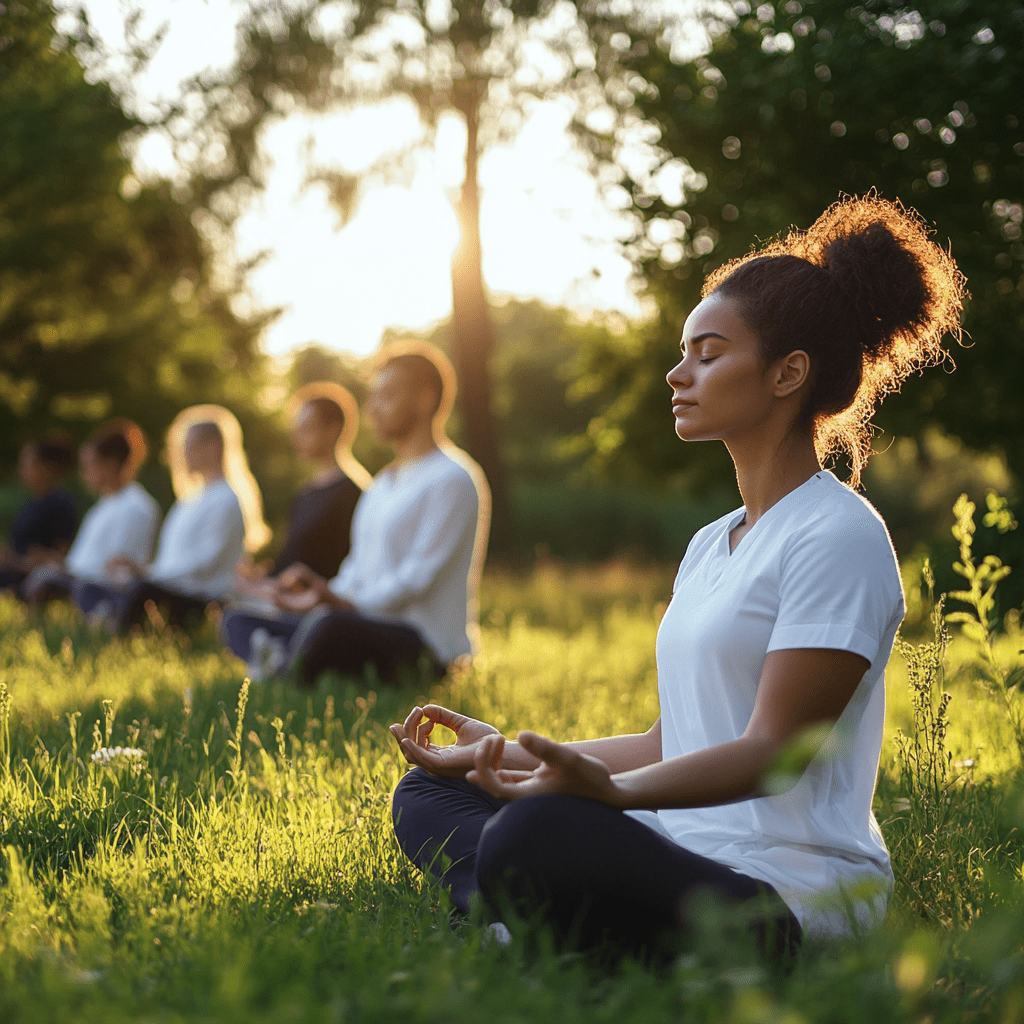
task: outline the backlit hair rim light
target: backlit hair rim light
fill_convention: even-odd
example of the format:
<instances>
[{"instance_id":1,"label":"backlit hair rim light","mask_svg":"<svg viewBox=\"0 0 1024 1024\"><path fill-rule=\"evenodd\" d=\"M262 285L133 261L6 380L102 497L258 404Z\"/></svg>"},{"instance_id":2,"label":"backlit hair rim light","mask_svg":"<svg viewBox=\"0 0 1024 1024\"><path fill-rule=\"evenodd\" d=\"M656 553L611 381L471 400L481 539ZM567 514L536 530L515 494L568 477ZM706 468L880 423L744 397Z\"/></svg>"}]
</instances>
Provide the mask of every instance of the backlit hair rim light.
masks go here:
<instances>
[{"instance_id":1,"label":"backlit hair rim light","mask_svg":"<svg viewBox=\"0 0 1024 1024\"><path fill-rule=\"evenodd\" d=\"M219 427L224 441L224 477L239 501L245 525L245 548L251 553L257 551L269 542L273 534L263 519L263 505L260 489L250 470L244 448L241 428L235 416L224 407L212 403L188 407L176 416L167 432L167 450L174 492L178 500L185 500L202 487L202 476L189 473L185 462L184 445L186 434L193 425L206 422L213 423Z\"/></svg>"},{"instance_id":2,"label":"backlit hair rim light","mask_svg":"<svg viewBox=\"0 0 1024 1024\"><path fill-rule=\"evenodd\" d=\"M88 439L86 444L93 444L113 434L121 434L127 442L130 454L122 470L126 479L134 479L148 457L149 451L144 433L136 423L124 417L114 417L103 423Z\"/></svg>"},{"instance_id":3,"label":"backlit hair rim light","mask_svg":"<svg viewBox=\"0 0 1024 1024\"><path fill-rule=\"evenodd\" d=\"M344 417L344 424L335 447L335 456L338 463L347 476L363 490L367 489L372 481L372 476L355 458L352 452L352 445L358 433L360 421L358 403L352 394L343 386L333 381L315 381L307 384L298 389L289 400L286 407L287 415L290 422L294 421L303 405L317 399L329 399L339 406Z\"/></svg>"},{"instance_id":4,"label":"backlit hair rim light","mask_svg":"<svg viewBox=\"0 0 1024 1024\"><path fill-rule=\"evenodd\" d=\"M411 355L420 357L433 365L441 380L441 394L438 408L434 414L432 424L436 440L441 445L447 440L444 433L445 426L452 413L458 388L456 371L450 359L441 349L429 342L419 339L406 339L388 343L372 354L368 360L368 369L370 374L378 373L393 359Z\"/></svg>"}]
</instances>

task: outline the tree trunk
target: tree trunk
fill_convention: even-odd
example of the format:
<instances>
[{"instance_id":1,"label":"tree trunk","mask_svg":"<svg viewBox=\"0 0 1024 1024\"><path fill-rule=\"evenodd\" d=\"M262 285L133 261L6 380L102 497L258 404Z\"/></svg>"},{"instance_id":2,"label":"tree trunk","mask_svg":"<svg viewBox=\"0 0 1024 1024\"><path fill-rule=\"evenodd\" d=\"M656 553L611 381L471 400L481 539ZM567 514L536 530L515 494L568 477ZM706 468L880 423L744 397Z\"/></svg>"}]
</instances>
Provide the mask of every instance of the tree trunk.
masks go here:
<instances>
[{"instance_id":1,"label":"tree trunk","mask_svg":"<svg viewBox=\"0 0 1024 1024\"><path fill-rule=\"evenodd\" d=\"M479 113L485 83L469 79L456 87L455 104L464 116L467 129L467 142L464 180L456 210L460 226L460 240L452 259L452 299L451 354L458 377L460 407L466 449L482 468L489 482L492 498L491 547L493 551L508 552L512 537L512 521L498 429L492 410L489 362L494 344L493 328L483 283L479 219L479 197L477 176Z\"/></svg>"}]
</instances>

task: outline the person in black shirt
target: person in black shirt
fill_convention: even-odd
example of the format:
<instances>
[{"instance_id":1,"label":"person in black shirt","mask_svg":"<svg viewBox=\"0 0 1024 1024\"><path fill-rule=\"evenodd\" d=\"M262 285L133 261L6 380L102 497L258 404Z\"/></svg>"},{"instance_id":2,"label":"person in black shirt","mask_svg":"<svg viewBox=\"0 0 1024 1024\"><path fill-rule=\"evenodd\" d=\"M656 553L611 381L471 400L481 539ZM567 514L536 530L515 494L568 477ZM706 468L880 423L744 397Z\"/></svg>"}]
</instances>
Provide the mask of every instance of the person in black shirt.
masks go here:
<instances>
[{"instance_id":1,"label":"person in black shirt","mask_svg":"<svg viewBox=\"0 0 1024 1024\"><path fill-rule=\"evenodd\" d=\"M287 539L279 555L265 570L253 566L240 574L238 589L244 596L262 598L269 582L267 576L276 576L293 564L302 563L325 578L333 577L349 551L351 519L362 489L372 478L351 455L350 445L358 427L358 409L354 399L341 385L325 383L308 386L297 394L292 431L292 442L296 454L313 468L313 479L295 497L290 510Z\"/></svg>"},{"instance_id":2,"label":"person in black shirt","mask_svg":"<svg viewBox=\"0 0 1024 1024\"><path fill-rule=\"evenodd\" d=\"M61 479L75 466L75 453L72 444L58 434L25 444L19 457L18 475L32 496L19 510L11 529L10 546L0 547L0 589L19 589L26 576L38 565L57 556L62 558L67 553L79 522L78 510L71 494L60 486Z\"/></svg>"}]
</instances>

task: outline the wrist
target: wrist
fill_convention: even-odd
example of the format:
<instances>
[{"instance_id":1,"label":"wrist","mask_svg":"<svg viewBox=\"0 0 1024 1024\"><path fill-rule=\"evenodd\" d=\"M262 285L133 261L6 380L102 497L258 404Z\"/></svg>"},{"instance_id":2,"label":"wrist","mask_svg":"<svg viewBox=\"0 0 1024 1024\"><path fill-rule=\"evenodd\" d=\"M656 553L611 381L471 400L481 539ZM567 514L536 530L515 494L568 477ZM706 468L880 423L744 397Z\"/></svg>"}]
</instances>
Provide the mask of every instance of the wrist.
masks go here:
<instances>
[{"instance_id":1,"label":"wrist","mask_svg":"<svg viewBox=\"0 0 1024 1024\"><path fill-rule=\"evenodd\" d=\"M642 809L647 806L643 798L642 789L642 781L638 776L642 770L633 769L615 774L610 776L611 790L609 801L613 806L620 810L629 810Z\"/></svg>"}]
</instances>

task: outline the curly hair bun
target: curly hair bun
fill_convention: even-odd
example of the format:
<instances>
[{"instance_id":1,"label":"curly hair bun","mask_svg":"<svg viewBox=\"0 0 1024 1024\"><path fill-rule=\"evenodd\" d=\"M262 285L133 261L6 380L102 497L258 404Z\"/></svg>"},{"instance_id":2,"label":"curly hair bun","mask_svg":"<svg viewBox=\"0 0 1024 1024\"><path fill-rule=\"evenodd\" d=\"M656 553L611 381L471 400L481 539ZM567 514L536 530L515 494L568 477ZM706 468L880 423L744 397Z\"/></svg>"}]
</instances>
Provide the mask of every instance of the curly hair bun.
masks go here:
<instances>
[{"instance_id":1,"label":"curly hair bun","mask_svg":"<svg viewBox=\"0 0 1024 1024\"><path fill-rule=\"evenodd\" d=\"M868 359L886 359L901 380L912 369L946 359L941 343L944 334L957 331L964 295L964 281L950 255L933 242L920 215L900 205L871 195L860 198L845 198L826 210L793 247L794 254L825 268L856 314L864 353Z\"/></svg>"}]
</instances>

